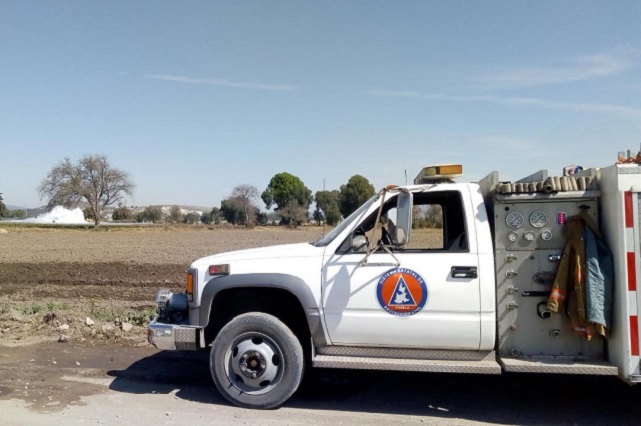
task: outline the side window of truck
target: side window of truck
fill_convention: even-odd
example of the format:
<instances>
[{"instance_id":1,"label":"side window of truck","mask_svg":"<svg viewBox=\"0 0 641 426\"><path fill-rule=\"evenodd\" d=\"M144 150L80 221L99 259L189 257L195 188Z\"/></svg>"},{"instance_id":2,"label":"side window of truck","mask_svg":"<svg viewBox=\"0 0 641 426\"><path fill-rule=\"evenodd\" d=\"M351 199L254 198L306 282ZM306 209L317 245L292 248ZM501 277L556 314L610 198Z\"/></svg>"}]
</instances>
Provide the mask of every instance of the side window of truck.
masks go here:
<instances>
[{"instance_id":1,"label":"side window of truck","mask_svg":"<svg viewBox=\"0 0 641 426\"><path fill-rule=\"evenodd\" d=\"M412 233L410 241L405 247L406 251L440 250L455 251L467 251L468 247L467 233L465 227L465 217L460 191L439 191L433 192L415 193L413 198Z\"/></svg>"},{"instance_id":2,"label":"side window of truck","mask_svg":"<svg viewBox=\"0 0 641 426\"><path fill-rule=\"evenodd\" d=\"M468 250L467 233L465 227L465 216L460 192L456 191L433 191L413 194L413 203L412 228L410 242L403 247L391 248L395 250L401 250L406 252L445 251L459 252ZM361 224L351 237L346 239L336 251L340 254L353 252L366 253L365 239L361 248L356 251L353 247L354 237L367 235L375 225L378 211L375 211L365 220ZM389 230L393 229L397 222L397 215L396 200L392 199L385 203L379 222Z\"/></svg>"},{"instance_id":3,"label":"side window of truck","mask_svg":"<svg viewBox=\"0 0 641 426\"><path fill-rule=\"evenodd\" d=\"M413 206L412 221L412 232L410 242L406 246L406 250L441 250L444 248L443 229L443 207L439 204L418 204L415 202Z\"/></svg>"}]
</instances>

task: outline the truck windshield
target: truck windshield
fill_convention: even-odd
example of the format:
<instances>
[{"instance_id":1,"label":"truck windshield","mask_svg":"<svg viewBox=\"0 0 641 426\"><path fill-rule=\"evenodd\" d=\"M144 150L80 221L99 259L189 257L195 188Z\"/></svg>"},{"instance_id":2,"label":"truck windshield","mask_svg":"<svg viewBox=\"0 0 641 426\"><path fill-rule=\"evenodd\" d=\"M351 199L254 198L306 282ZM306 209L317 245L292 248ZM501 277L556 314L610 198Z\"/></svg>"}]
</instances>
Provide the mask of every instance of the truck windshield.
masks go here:
<instances>
[{"instance_id":1,"label":"truck windshield","mask_svg":"<svg viewBox=\"0 0 641 426\"><path fill-rule=\"evenodd\" d=\"M320 237L317 241L313 242L312 244L317 247L323 247L328 245L332 241L341 233L352 225L354 221L358 220L369 208L379 197L381 193L378 193L368 200L355 211L344 220L337 226L325 235Z\"/></svg>"}]
</instances>

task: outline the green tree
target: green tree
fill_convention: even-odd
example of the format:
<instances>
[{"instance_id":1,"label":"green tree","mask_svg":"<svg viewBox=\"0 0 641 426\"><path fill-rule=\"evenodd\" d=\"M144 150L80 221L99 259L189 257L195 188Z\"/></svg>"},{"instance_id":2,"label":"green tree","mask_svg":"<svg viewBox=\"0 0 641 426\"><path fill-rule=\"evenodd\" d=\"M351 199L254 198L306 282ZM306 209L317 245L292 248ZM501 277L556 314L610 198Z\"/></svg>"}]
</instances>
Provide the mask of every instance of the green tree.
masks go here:
<instances>
[{"instance_id":1,"label":"green tree","mask_svg":"<svg viewBox=\"0 0 641 426\"><path fill-rule=\"evenodd\" d=\"M347 217L361 205L375 194L374 186L364 177L359 175L355 175L351 177L346 185L341 185L340 190L340 211L343 217Z\"/></svg>"},{"instance_id":2,"label":"green tree","mask_svg":"<svg viewBox=\"0 0 641 426\"><path fill-rule=\"evenodd\" d=\"M131 221L133 218L133 214L132 210L126 207L119 207L115 209L114 210L112 214L112 220L117 221Z\"/></svg>"},{"instance_id":3,"label":"green tree","mask_svg":"<svg viewBox=\"0 0 641 426\"><path fill-rule=\"evenodd\" d=\"M3 201L2 193L0 193L0 217L5 217L6 213L7 215L8 210L6 206Z\"/></svg>"},{"instance_id":4,"label":"green tree","mask_svg":"<svg viewBox=\"0 0 641 426\"><path fill-rule=\"evenodd\" d=\"M289 225L291 221L299 221L301 214L295 214L299 209L294 208L299 205L304 211L307 218L307 211L312 200L312 193L299 178L286 172L282 172L273 176L267 188L261 195L261 197L265 204L267 209L270 209L273 205L279 213L284 223ZM287 206L287 212L282 211ZM295 215L292 217L288 212Z\"/></svg>"},{"instance_id":5,"label":"green tree","mask_svg":"<svg viewBox=\"0 0 641 426\"><path fill-rule=\"evenodd\" d=\"M339 205L340 197L340 193L338 190L324 191L317 191L315 195L316 209L314 216L317 221L325 220L328 225L332 226L338 223L341 219L341 215Z\"/></svg>"},{"instance_id":6,"label":"green tree","mask_svg":"<svg viewBox=\"0 0 641 426\"><path fill-rule=\"evenodd\" d=\"M99 227L103 208L112 205L123 200L125 196L133 193L134 185L126 172L112 167L105 155L88 155L83 157L76 163L72 163L68 157L53 167L37 188L41 198L48 198L47 205L48 209L58 205L68 208L76 207L80 202L86 202L91 210L95 226Z\"/></svg>"},{"instance_id":7,"label":"green tree","mask_svg":"<svg viewBox=\"0 0 641 426\"><path fill-rule=\"evenodd\" d=\"M256 215L256 220L259 225L263 226L267 225L269 220L268 215L266 212L262 212L258 211Z\"/></svg>"},{"instance_id":8,"label":"green tree","mask_svg":"<svg viewBox=\"0 0 641 426\"><path fill-rule=\"evenodd\" d=\"M209 224L213 223L215 224L219 224L221 219L221 213L219 208L214 206L210 212L205 212L201 215L200 219L201 223L205 224Z\"/></svg>"},{"instance_id":9,"label":"green tree","mask_svg":"<svg viewBox=\"0 0 641 426\"><path fill-rule=\"evenodd\" d=\"M12 210L6 209L4 217L14 219L25 219L27 218L27 214L26 210L20 209Z\"/></svg>"},{"instance_id":10,"label":"green tree","mask_svg":"<svg viewBox=\"0 0 641 426\"><path fill-rule=\"evenodd\" d=\"M169 219L170 222L175 223L179 223L183 221L183 215L182 210L177 206L175 205L171 207L168 219Z\"/></svg>"},{"instance_id":11,"label":"green tree","mask_svg":"<svg viewBox=\"0 0 641 426\"><path fill-rule=\"evenodd\" d=\"M163 217L162 209L158 206L149 206L144 209L142 217L143 221L146 221L154 223L161 221Z\"/></svg>"},{"instance_id":12,"label":"green tree","mask_svg":"<svg viewBox=\"0 0 641 426\"><path fill-rule=\"evenodd\" d=\"M222 218L222 214L219 207L213 207L210 213L211 215L211 223L218 224L220 223Z\"/></svg>"},{"instance_id":13,"label":"green tree","mask_svg":"<svg viewBox=\"0 0 641 426\"><path fill-rule=\"evenodd\" d=\"M220 211L223 217L227 222L235 225L245 223L245 213L243 208L242 203L235 199L230 198L226 198L221 201L221 206Z\"/></svg>"},{"instance_id":14,"label":"green tree","mask_svg":"<svg viewBox=\"0 0 641 426\"><path fill-rule=\"evenodd\" d=\"M184 217L183 222L189 224L194 224L200 221L201 216L197 213L193 212L190 212L184 215Z\"/></svg>"},{"instance_id":15,"label":"green tree","mask_svg":"<svg viewBox=\"0 0 641 426\"><path fill-rule=\"evenodd\" d=\"M212 223L212 219L211 212L203 212L199 219L201 223L206 224L210 224Z\"/></svg>"}]
</instances>

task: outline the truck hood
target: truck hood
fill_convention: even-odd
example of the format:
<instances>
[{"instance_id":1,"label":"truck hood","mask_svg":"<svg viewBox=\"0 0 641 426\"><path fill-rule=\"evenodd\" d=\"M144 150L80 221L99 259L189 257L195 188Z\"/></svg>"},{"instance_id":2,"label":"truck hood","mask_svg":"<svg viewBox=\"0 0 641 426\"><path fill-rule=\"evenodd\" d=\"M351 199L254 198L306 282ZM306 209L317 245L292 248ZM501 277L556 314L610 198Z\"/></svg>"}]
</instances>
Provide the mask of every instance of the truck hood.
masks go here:
<instances>
[{"instance_id":1,"label":"truck hood","mask_svg":"<svg viewBox=\"0 0 641 426\"><path fill-rule=\"evenodd\" d=\"M191 268L196 268L207 267L212 264L229 263L237 261L250 260L258 260L284 258L296 258L322 256L325 247L316 247L309 243L298 243L296 244L291 244L272 246L227 252L198 259L191 264Z\"/></svg>"}]
</instances>

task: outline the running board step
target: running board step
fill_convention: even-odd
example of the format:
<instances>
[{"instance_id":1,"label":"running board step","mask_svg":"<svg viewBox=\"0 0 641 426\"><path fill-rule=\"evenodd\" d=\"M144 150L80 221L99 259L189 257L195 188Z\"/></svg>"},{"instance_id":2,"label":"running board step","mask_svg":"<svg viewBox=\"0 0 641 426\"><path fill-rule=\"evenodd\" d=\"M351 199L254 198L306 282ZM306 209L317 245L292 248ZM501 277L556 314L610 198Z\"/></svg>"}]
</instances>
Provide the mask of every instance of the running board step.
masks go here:
<instances>
[{"instance_id":1,"label":"running board step","mask_svg":"<svg viewBox=\"0 0 641 426\"><path fill-rule=\"evenodd\" d=\"M606 361L601 360L572 357L537 356L539 357L506 358L501 358L500 362L505 371L511 372L528 373L570 374L583 375L610 375L614 376L618 375L618 368Z\"/></svg>"},{"instance_id":2,"label":"running board step","mask_svg":"<svg viewBox=\"0 0 641 426\"><path fill-rule=\"evenodd\" d=\"M397 359L391 358L356 357L350 356L317 355L313 359L313 366L320 368L366 369L373 370L449 373L486 374L501 374L501 366L494 360L473 361L451 360Z\"/></svg>"}]
</instances>

